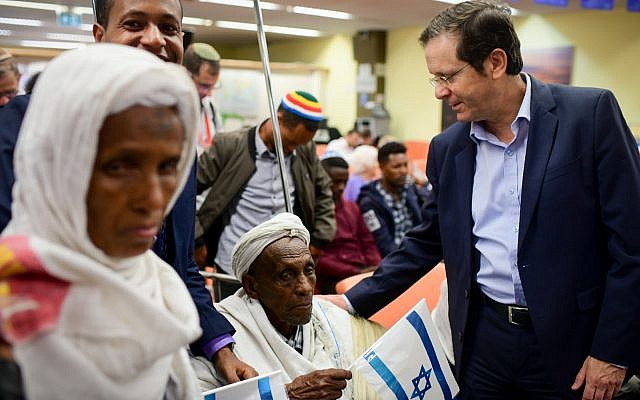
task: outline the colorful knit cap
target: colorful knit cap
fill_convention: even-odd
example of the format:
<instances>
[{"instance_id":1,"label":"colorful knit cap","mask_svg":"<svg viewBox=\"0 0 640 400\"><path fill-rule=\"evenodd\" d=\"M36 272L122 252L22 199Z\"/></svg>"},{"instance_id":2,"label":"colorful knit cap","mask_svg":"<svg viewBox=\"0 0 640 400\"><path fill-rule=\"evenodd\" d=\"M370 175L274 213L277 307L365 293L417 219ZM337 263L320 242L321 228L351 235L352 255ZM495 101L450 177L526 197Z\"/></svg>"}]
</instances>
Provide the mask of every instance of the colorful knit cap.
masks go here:
<instances>
[{"instance_id":1,"label":"colorful knit cap","mask_svg":"<svg viewBox=\"0 0 640 400\"><path fill-rule=\"evenodd\" d=\"M314 121L320 121L324 118L321 106L317 99L312 95L303 91L293 91L286 94L281 103L281 107L290 112L302 118Z\"/></svg>"}]
</instances>

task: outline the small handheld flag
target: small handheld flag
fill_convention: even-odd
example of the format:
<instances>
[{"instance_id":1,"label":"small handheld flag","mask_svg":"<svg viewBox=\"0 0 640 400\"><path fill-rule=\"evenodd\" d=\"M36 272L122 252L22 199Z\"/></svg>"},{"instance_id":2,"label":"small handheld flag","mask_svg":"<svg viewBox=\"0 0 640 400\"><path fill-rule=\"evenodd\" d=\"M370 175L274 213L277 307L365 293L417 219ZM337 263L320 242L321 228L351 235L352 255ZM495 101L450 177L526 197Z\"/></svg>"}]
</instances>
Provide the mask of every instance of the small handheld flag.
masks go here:
<instances>
[{"instance_id":1,"label":"small handheld flag","mask_svg":"<svg viewBox=\"0 0 640 400\"><path fill-rule=\"evenodd\" d=\"M459 390L439 341L435 327L431 319L425 300L421 299L419 303L393 326L354 362L353 366L384 399L403 400L452 400Z\"/></svg>"},{"instance_id":2,"label":"small handheld flag","mask_svg":"<svg viewBox=\"0 0 640 400\"><path fill-rule=\"evenodd\" d=\"M282 378L282 372L278 370L268 374L259 376L232 384L203 393L205 400L237 400L241 399L246 400L288 400Z\"/></svg>"}]
</instances>

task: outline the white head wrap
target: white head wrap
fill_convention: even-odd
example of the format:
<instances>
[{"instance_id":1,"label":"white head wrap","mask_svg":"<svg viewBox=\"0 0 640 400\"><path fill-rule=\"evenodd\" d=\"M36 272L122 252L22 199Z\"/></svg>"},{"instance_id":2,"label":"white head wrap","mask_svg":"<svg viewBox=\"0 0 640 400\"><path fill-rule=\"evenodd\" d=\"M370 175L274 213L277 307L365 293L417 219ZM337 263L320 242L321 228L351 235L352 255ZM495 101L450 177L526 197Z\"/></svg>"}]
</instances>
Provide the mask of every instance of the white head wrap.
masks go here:
<instances>
[{"instance_id":1,"label":"white head wrap","mask_svg":"<svg viewBox=\"0 0 640 400\"><path fill-rule=\"evenodd\" d=\"M126 46L114 44L92 44L83 49L67 52L53 60L41 74L28 108L15 151L15 169L16 181L13 191L12 220L7 228L8 233L18 231L22 234L34 234L86 254L93 254L110 264L105 255L91 243L87 235L86 197L96 155L100 130L106 117L137 105L153 107L176 106L184 129L184 144L179 166L180 182L166 212L172 207L186 182L195 156L195 135L197 131L198 99L193 83L180 66L164 62L150 53Z\"/></svg>"},{"instance_id":2,"label":"white head wrap","mask_svg":"<svg viewBox=\"0 0 640 400\"><path fill-rule=\"evenodd\" d=\"M310 234L298 216L287 212L278 214L272 218L255 227L243 235L237 242L232 251L232 269L236 277L241 281L243 275L248 271L251 265L268 245L282 238L289 237L296 237L301 239L308 247L310 240Z\"/></svg>"},{"instance_id":3,"label":"white head wrap","mask_svg":"<svg viewBox=\"0 0 640 400\"><path fill-rule=\"evenodd\" d=\"M99 142L99 133L106 117L138 105L150 107L176 106L185 136L178 168L179 184L169 204L168 212L185 185L195 157L195 137L199 113L198 98L192 81L180 66L164 62L148 52L123 45L95 44L82 49L67 52L50 62L38 81L23 123L15 152L16 182L13 191L12 220L2 236L25 237L44 270L70 287L54 321L33 335L14 342L14 355L22 368L27 397L31 399L83 397L78 393L99 393L101 398L138 399L164 398L168 380L176 398L195 398L198 394L185 346L200 336L197 311L182 281L173 269L149 250L139 256L124 258L109 257L88 238L86 198ZM46 309L47 305L26 296L24 300L33 310ZM75 376L74 385L60 385L69 376Z\"/></svg>"}]
</instances>

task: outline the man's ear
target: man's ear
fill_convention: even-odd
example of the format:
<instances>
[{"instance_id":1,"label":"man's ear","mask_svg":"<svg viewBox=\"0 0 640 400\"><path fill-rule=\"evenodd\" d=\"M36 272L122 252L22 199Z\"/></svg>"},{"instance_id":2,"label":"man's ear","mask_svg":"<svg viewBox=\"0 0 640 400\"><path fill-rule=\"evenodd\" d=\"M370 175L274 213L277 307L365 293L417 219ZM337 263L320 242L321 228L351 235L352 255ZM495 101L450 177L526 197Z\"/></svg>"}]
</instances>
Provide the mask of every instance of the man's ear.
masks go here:
<instances>
[{"instance_id":1,"label":"man's ear","mask_svg":"<svg viewBox=\"0 0 640 400\"><path fill-rule=\"evenodd\" d=\"M249 297L256 299L258 299L258 294L256 288L256 281L254 277L247 274L243 274L242 279L242 284L243 288Z\"/></svg>"},{"instance_id":2,"label":"man's ear","mask_svg":"<svg viewBox=\"0 0 640 400\"><path fill-rule=\"evenodd\" d=\"M498 78L506 73L508 59L505 50L497 48L492 51L487 58L489 66L489 71L490 75L494 78Z\"/></svg>"},{"instance_id":3,"label":"man's ear","mask_svg":"<svg viewBox=\"0 0 640 400\"><path fill-rule=\"evenodd\" d=\"M92 29L94 40L98 43L103 41L104 39L106 29L99 24L98 23L94 23L93 25L93 29Z\"/></svg>"}]
</instances>

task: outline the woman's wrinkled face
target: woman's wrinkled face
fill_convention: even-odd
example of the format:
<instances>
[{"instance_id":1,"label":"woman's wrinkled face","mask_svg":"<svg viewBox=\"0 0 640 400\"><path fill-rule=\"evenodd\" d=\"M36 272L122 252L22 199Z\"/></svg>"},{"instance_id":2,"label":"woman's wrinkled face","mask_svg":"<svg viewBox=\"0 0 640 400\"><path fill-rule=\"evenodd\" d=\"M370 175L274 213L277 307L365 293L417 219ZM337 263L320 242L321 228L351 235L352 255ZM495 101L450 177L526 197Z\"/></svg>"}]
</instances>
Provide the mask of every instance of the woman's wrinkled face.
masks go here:
<instances>
[{"instance_id":1,"label":"woman's wrinkled face","mask_svg":"<svg viewBox=\"0 0 640 400\"><path fill-rule=\"evenodd\" d=\"M92 243L106 254L113 257L129 257L141 254L151 247L161 225L165 211L179 181L177 166L180 159L184 137L184 131L176 109L172 107L155 107L135 106L124 111L107 117L100 132L98 148L86 200L87 210L87 230Z\"/></svg>"}]
</instances>

